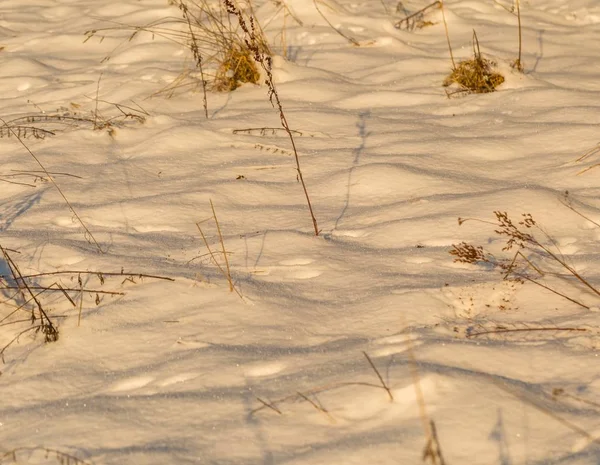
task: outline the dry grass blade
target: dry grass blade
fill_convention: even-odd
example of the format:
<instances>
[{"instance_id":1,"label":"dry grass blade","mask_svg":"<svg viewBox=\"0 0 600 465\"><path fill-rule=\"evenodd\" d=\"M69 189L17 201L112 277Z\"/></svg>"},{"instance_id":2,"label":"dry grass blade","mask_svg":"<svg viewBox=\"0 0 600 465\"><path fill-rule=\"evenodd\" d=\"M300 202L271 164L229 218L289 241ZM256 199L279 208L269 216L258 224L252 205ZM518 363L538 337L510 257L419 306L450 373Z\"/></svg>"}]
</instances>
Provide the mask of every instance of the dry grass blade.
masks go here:
<instances>
[{"instance_id":1,"label":"dry grass blade","mask_svg":"<svg viewBox=\"0 0 600 465\"><path fill-rule=\"evenodd\" d=\"M263 406L272 410L273 411L274 411L280 415L282 415L282 412L272 403L267 402L258 397L255 398L263 405Z\"/></svg>"},{"instance_id":2,"label":"dry grass blade","mask_svg":"<svg viewBox=\"0 0 600 465\"><path fill-rule=\"evenodd\" d=\"M445 461L442 454L441 446L438 439L437 432L435 424L432 419L429 423L429 428L430 434L423 452L422 460L425 462L429 460L432 465L445 465Z\"/></svg>"},{"instance_id":3,"label":"dry grass blade","mask_svg":"<svg viewBox=\"0 0 600 465\"><path fill-rule=\"evenodd\" d=\"M221 230L212 200L210 200L211 209L213 214L213 218L217 229L222 250L223 258L225 262L226 266L226 274L230 287L231 293L234 289L233 281L231 277L231 273L228 259Z\"/></svg>"},{"instance_id":4,"label":"dry grass blade","mask_svg":"<svg viewBox=\"0 0 600 465\"><path fill-rule=\"evenodd\" d=\"M304 400L309 403L318 411L326 415L329 420L335 424L335 420L332 416L327 409L326 409L321 405L314 401L304 394L298 391L297 390L297 395Z\"/></svg>"},{"instance_id":5,"label":"dry grass blade","mask_svg":"<svg viewBox=\"0 0 600 465\"><path fill-rule=\"evenodd\" d=\"M571 198L569 195L569 191L565 191L563 195L559 200L563 205L581 217L598 227L600 227L600 223L596 222L589 217L585 215L580 211L573 206Z\"/></svg>"},{"instance_id":6,"label":"dry grass blade","mask_svg":"<svg viewBox=\"0 0 600 465\"><path fill-rule=\"evenodd\" d=\"M22 276L26 279L44 276L63 275L73 275L77 274L81 275L86 274L99 276L102 285L102 280L101 276L122 276L136 278L147 278L171 281L175 281L174 278L164 276L134 272L126 272L123 270L120 272L91 271L77 270L62 270L60 271L38 273ZM1 274L0 277L4 277Z\"/></svg>"},{"instance_id":7,"label":"dry grass blade","mask_svg":"<svg viewBox=\"0 0 600 465\"><path fill-rule=\"evenodd\" d=\"M16 133L7 124L1 117L0 120L6 128L7 127L15 135L20 143L37 163L63 199L71 212L81 226L84 230L86 239L95 246L98 252L105 253L102 249L91 232L77 213L72 205L67 198L50 173L36 156Z\"/></svg>"},{"instance_id":8,"label":"dry grass blade","mask_svg":"<svg viewBox=\"0 0 600 465\"><path fill-rule=\"evenodd\" d=\"M598 144L592 148L588 150L576 160L576 162L580 162L591 156L596 154L600 152L600 144ZM600 166L600 164L596 163L578 172L577 175L580 175L590 170L599 166Z\"/></svg>"},{"instance_id":9,"label":"dry grass blade","mask_svg":"<svg viewBox=\"0 0 600 465\"><path fill-rule=\"evenodd\" d=\"M222 233L212 200L210 200L211 210L213 215L212 218L215 223L221 247L221 252L224 258L225 264L225 270L221 265L217 259L211 247L205 234L200 225L200 222L196 223L198 229L205 245L213 262L217 267L221 273L229 283L230 292L235 291L239 297L243 299L242 295L234 285L232 277L229 263Z\"/></svg>"},{"instance_id":10,"label":"dry grass blade","mask_svg":"<svg viewBox=\"0 0 600 465\"><path fill-rule=\"evenodd\" d=\"M360 43L355 39L343 33L330 22L321 10L318 5L318 0L313 0L313 5L314 3L315 8L319 14L330 27L332 29L338 34L345 39L351 43L355 46L360 46Z\"/></svg>"},{"instance_id":11,"label":"dry grass blade","mask_svg":"<svg viewBox=\"0 0 600 465\"><path fill-rule=\"evenodd\" d=\"M471 338L490 335L512 333L520 333L527 332L525 333L540 332L587 332L590 330L586 328L568 327L555 327L551 326L538 328L509 328L505 326L498 326L494 329L485 329L472 331L468 331L466 335L467 338Z\"/></svg>"},{"instance_id":12,"label":"dry grass blade","mask_svg":"<svg viewBox=\"0 0 600 465\"><path fill-rule=\"evenodd\" d=\"M58 330L48 316L36 294L32 290L39 290L45 288L39 288L29 285L21 273L16 263L8 253L8 251L0 245L0 251L9 268L16 286L3 286L4 289L13 289L18 290L22 295L24 300L27 300L26 294L30 295L30 300L34 302L36 308L31 313L31 321L34 322L39 318L40 322L39 327L45 335L46 342L55 342L58 338ZM37 316L35 311L37 308Z\"/></svg>"},{"instance_id":13,"label":"dry grass blade","mask_svg":"<svg viewBox=\"0 0 600 465\"><path fill-rule=\"evenodd\" d=\"M440 4L445 31L446 38L452 65L452 70L454 71L456 69L456 65L450 40L448 26L446 18L444 2L444 0L440 0Z\"/></svg>"},{"instance_id":14,"label":"dry grass blade","mask_svg":"<svg viewBox=\"0 0 600 465\"><path fill-rule=\"evenodd\" d=\"M392 400L393 403L394 398L390 389L387 385L383 379L383 378L371 359L367 353L363 351L363 354L367 360L369 364L374 371L380 382L382 386L386 391L391 402Z\"/></svg>"},{"instance_id":15,"label":"dry grass blade","mask_svg":"<svg viewBox=\"0 0 600 465\"><path fill-rule=\"evenodd\" d=\"M512 67L523 73L524 69L522 62L522 30L521 21L520 4L520 0L516 0L516 4L518 23L518 55L517 59L513 62Z\"/></svg>"},{"instance_id":16,"label":"dry grass blade","mask_svg":"<svg viewBox=\"0 0 600 465\"><path fill-rule=\"evenodd\" d=\"M187 5L184 1L180 1L178 5L187 24L190 35L190 49L192 52L196 65L200 72L201 76L203 95L203 105L205 113L205 116L208 120L208 108L206 86L206 81L204 71L203 60L202 55L198 46L198 39L197 39L192 26L192 20Z\"/></svg>"}]
</instances>

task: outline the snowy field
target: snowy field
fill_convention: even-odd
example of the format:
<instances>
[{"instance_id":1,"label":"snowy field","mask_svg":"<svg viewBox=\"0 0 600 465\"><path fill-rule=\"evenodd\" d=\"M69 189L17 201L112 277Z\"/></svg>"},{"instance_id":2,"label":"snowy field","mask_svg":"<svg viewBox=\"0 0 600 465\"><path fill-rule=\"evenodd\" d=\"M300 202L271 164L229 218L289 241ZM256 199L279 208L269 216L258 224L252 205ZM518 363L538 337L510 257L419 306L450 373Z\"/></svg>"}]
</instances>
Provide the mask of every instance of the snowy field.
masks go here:
<instances>
[{"instance_id":1,"label":"snowy field","mask_svg":"<svg viewBox=\"0 0 600 465\"><path fill-rule=\"evenodd\" d=\"M452 68L441 8L437 4L408 21L400 21L430 4L419 0L269 0L256 1L252 8L273 52L272 77L294 139L320 234L315 236L288 135L281 127L279 111L270 104L267 85L246 83L230 93L208 88L206 118L200 74L189 46L189 30L176 3L163 0L4 0L0 2L1 117L0 142L0 344L5 364L0 366L0 463L44 464L369 465L374 464L531 465L600 463L600 273L598 269L600 230L600 154L593 150L600 141L600 6L596 0L521 0L523 74L510 66L518 56L518 20L513 0L447 0L444 11L456 63L473 58L473 29L482 54L505 79L494 93L470 93L442 85ZM129 41L133 28L167 19L180 34L140 31ZM206 57L204 72L209 83L218 64ZM211 200L220 226L223 248L213 216ZM226 255L234 291L229 290Z\"/></svg>"}]
</instances>

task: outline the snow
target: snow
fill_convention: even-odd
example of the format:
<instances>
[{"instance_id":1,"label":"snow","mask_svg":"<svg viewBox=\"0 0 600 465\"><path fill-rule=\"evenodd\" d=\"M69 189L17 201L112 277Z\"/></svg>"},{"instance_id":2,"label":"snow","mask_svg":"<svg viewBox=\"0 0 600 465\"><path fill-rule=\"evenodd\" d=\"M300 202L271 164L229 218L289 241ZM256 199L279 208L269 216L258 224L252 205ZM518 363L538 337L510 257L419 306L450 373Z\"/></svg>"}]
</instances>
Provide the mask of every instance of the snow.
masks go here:
<instances>
[{"instance_id":1,"label":"snow","mask_svg":"<svg viewBox=\"0 0 600 465\"><path fill-rule=\"evenodd\" d=\"M190 51L168 37L123 29L102 32L103 28L181 18L181 11L164 0L26 0L0 2L1 117L6 121L35 116L27 125L55 132L41 139L23 133L21 139L45 167L102 249L102 254L36 161L4 126L0 143L0 244L8 254L0 259L1 286L15 286L9 257L24 275L61 272L28 278L29 286L63 286L73 303L60 292L45 291L38 297L60 332L58 341L45 343L42 333L27 332L6 349L0 377L0 463L61 463L54 450L91 464L421 464L431 419L447 464L596 464L599 460L598 295L538 250L527 258L551 272L537 281L570 297L570 301L534 283L508 281L491 263L457 263L449 253L455 243L478 244L498 258L511 258L492 212L507 211L516 224L528 212L537 221L536 238L598 289L599 193L596 152L576 161L600 141L600 7L595 1L521 0L524 74L510 68L517 54L517 21L511 0L446 0L445 9L455 60L471 59L474 28L484 57L494 61L506 80L495 93L447 95L442 83L452 69L440 9L432 7L423 17L434 24L408 31L393 26L405 16L394 1L323 0L318 8L339 31L360 43L354 46L326 23L312 2L257 0L252 7L274 50L273 78L295 141L320 232L315 238L289 139L263 85L245 84L231 93L208 92L208 120ZM0 305L0 348L30 326L31 302L4 288ZM199 228L221 266L225 266L210 201L219 221L236 293L211 258ZM169 98L168 87L186 70L190 74ZM412 14L427 3L408 0L402 6ZM364 353L372 360L394 399L390 398ZM283 4L302 24L283 16ZM88 30L100 31L85 42Z\"/></svg>"}]
</instances>

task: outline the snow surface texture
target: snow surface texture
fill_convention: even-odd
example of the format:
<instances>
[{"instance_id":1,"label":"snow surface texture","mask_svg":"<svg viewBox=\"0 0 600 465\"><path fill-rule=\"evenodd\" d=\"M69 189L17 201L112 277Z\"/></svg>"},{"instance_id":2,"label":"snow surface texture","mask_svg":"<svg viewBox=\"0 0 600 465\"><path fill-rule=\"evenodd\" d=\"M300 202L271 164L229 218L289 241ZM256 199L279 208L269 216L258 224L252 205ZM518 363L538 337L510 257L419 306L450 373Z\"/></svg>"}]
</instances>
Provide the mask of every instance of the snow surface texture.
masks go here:
<instances>
[{"instance_id":1,"label":"snow surface texture","mask_svg":"<svg viewBox=\"0 0 600 465\"><path fill-rule=\"evenodd\" d=\"M179 9L161 0L4 0L0 4L2 118L91 115L97 106L104 119L123 115L113 102L147 114L143 123L130 118L111 128L94 130L92 122L29 124L57 131L41 140L27 135L23 140L53 176L105 253L98 253L57 191L14 135L0 140L0 242L24 274L73 270L141 273L169 277L174 281L89 275L53 275L34 278L38 285L60 284L69 291L75 307L59 293L42 293L43 304L60 329L59 340L45 345L42 334L25 333L7 349L0 379L0 439L1 463L58 463L39 448L51 448L94 464L420 464L427 437L423 420L432 419L447 464L598 464L600 384L597 309L600 299L569 277L544 277L543 282L585 304L589 310L534 284L503 281L501 273L483 264L456 264L448 250L462 241L484 246L500 258L506 238L494 233L495 226L473 220L458 226L459 216L495 222L493 211L507 211L516 220L530 212L551 238L535 234L592 283L600 284L597 262L600 227L565 206L565 190L571 206L591 220L600 222L598 172L577 173L599 162L593 155L578 163L574 160L600 141L600 9L596 0L522 0L524 75L509 68L517 53L517 20L509 0L447 0L446 15L456 60L472 58L472 29L476 29L483 55L497 63L506 80L496 93L448 96L441 84L451 69L440 9L432 8L422 29L399 30L393 24L427 4L420 1L369 1L325 0L318 5L333 26L360 44L352 45L325 22L310 0L283 1L303 25L287 16L283 60L281 2L261 1L253 5L275 52L273 77L292 128L321 233L315 238L286 133L243 129L280 126L279 115L268 102L266 86L244 85L232 93L208 92L208 119L203 115L202 94L183 87L170 98L155 94L193 66L189 50L160 36L140 34L127 43L128 31L83 43L84 31L121 24L142 25L167 17L181 17ZM195 223L211 217L210 199L215 205L239 298L210 258ZM20 298L4 289L0 341L4 346L29 325L23 309L10 316ZM215 255L221 246L213 221L200 224ZM427 417L422 418L412 375L416 366ZM363 352L369 355L394 397L391 402ZM523 330L472 337L474 333L500 328ZM527 331L552 327L579 328L586 331ZM10 285L9 263L3 258L0 269ZM114 295L75 291L80 288L123 293ZM543 253L529 257L543 263Z\"/></svg>"}]
</instances>

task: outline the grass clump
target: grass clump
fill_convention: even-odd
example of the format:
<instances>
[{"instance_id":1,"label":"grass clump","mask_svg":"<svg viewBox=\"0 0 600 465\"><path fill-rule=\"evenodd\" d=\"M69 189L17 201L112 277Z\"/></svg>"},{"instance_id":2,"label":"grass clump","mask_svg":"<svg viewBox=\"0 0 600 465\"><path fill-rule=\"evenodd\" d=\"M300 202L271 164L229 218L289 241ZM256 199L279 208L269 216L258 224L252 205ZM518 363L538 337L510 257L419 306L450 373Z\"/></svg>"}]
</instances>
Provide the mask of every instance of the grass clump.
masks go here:
<instances>
[{"instance_id":1,"label":"grass clump","mask_svg":"<svg viewBox=\"0 0 600 465\"><path fill-rule=\"evenodd\" d=\"M443 83L446 88L454 84L459 86L457 92L478 93L486 93L495 91L497 87L503 83L505 79L502 75L494 71L495 64L493 61L483 58L481 54L477 37L474 31L473 42L473 59L462 61L453 67L452 72L446 78Z\"/></svg>"},{"instance_id":2,"label":"grass clump","mask_svg":"<svg viewBox=\"0 0 600 465\"><path fill-rule=\"evenodd\" d=\"M202 89L205 113L208 118L207 92L211 90L222 91L233 91L245 83L259 84L260 78L259 67L254 58L254 52L250 50L245 40L245 33L227 11L224 2L211 2L207 0L170 0L169 4L179 9L177 15L167 17L142 25L136 25L117 23L108 27L90 30L85 33L87 41L95 37L101 41L106 37L117 37L128 31L128 35L103 61L108 61L118 48L130 42L139 35L144 34L148 35L153 39L157 37L177 44L188 50L191 55L191 63L186 64L186 68L167 86L155 93L169 96L184 89ZM271 55L264 40L260 45L264 53ZM252 9L250 3L244 7L244 13L251 14Z\"/></svg>"},{"instance_id":3,"label":"grass clump","mask_svg":"<svg viewBox=\"0 0 600 465\"><path fill-rule=\"evenodd\" d=\"M260 73L253 58L249 49L242 44L233 42L227 51L226 49L215 75L214 88L218 91L232 91L238 88L241 84L246 83L259 84L260 78Z\"/></svg>"}]
</instances>

